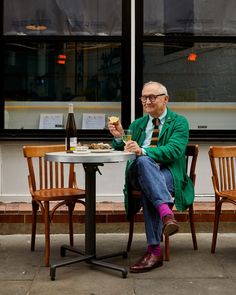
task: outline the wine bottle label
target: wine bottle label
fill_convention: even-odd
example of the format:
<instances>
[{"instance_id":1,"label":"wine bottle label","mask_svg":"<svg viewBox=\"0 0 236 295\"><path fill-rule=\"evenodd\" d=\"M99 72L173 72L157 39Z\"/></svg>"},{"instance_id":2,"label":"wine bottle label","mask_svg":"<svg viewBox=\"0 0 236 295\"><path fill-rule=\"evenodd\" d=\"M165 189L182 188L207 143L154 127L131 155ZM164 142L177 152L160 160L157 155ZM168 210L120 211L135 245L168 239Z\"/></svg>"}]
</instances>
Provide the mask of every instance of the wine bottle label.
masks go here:
<instances>
[{"instance_id":1,"label":"wine bottle label","mask_svg":"<svg viewBox=\"0 0 236 295\"><path fill-rule=\"evenodd\" d=\"M66 149L69 145L70 149L70 151L74 151L76 149L77 143L77 137L72 137L68 138L69 142L70 141L68 146L67 142L67 137L65 140Z\"/></svg>"}]
</instances>

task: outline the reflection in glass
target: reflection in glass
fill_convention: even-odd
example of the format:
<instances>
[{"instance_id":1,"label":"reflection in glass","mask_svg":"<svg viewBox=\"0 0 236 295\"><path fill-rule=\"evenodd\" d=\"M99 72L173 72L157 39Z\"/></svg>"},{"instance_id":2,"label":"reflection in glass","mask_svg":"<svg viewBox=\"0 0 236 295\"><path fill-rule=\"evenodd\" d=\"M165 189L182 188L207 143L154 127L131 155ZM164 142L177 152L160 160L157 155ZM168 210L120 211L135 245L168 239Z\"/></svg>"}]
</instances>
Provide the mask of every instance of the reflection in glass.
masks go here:
<instances>
[{"instance_id":1,"label":"reflection in glass","mask_svg":"<svg viewBox=\"0 0 236 295\"><path fill-rule=\"evenodd\" d=\"M200 0L145 0L143 12L144 12L144 35L154 35L159 36L167 34L190 34L205 36L220 36L225 35L232 36L236 35L236 0L213 0L215 1Z\"/></svg>"},{"instance_id":2,"label":"reflection in glass","mask_svg":"<svg viewBox=\"0 0 236 295\"><path fill-rule=\"evenodd\" d=\"M234 77L236 73L236 44L214 43L197 43L191 48L187 49L179 43L175 45L172 42L172 54L165 54L165 44L161 43L144 43L144 77L145 81L150 80L156 80L156 77L164 83L169 85L170 91L172 90L171 96L173 101L190 101L213 102L236 101L234 93L236 93L236 86ZM189 60L192 56L196 57L192 60Z\"/></svg>"},{"instance_id":3,"label":"reflection in glass","mask_svg":"<svg viewBox=\"0 0 236 295\"><path fill-rule=\"evenodd\" d=\"M61 42L42 43L36 42L14 42L10 43L6 43L5 49L4 66L4 87L3 91L5 104L5 110L7 111L8 119L5 123L5 128L14 129L38 129L41 115L54 116L53 114L67 116L68 102L73 102L77 120L76 124L78 129L81 128L83 113L100 113L108 116L115 115L120 117L121 111L121 94L122 90L121 73L121 43L81 43L69 42L65 43Z\"/></svg>"},{"instance_id":4,"label":"reflection in glass","mask_svg":"<svg viewBox=\"0 0 236 295\"><path fill-rule=\"evenodd\" d=\"M144 43L144 65L143 72L144 82L151 81L158 81L166 85L170 96L170 103L176 108L178 112L181 112L188 117L191 124L192 129L206 128L209 129L235 129L236 94L236 85L235 81L236 69L236 44L232 43L195 43L193 47L187 48L179 43L172 42L170 51L165 43Z\"/></svg>"},{"instance_id":5,"label":"reflection in glass","mask_svg":"<svg viewBox=\"0 0 236 295\"><path fill-rule=\"evenodd\" d=\"M111 5L111 0L42 0L38 1L26 0L4 0L4 35L91 35L112 36L116 35L121 36L122 18L122 0L113 0Z\"/></svg>"},{"instance_id":6,"label":"reflection in glass","mask_svg":"<svg viewBox=\"0 0 236 295\"><path fill-rule=\"evenodd\" d=\"M61 101L121 101L121 49L120 44L102 43L40 43L28 42L26 43L8 43L6 47L5 66L4 74L5 78L4 94L5 100L28 101L50 101L54 100Z\"/></svg>"}]
</instances>

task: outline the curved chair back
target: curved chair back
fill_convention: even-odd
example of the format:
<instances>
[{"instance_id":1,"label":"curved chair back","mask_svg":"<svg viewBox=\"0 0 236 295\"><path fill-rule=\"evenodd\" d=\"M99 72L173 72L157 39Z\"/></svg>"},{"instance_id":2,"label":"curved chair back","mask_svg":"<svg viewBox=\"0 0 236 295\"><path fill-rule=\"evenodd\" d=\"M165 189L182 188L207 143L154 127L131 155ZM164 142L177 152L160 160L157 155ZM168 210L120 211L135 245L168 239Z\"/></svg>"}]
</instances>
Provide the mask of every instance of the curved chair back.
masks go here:
<instances>
[{"instance_id":1,"label":"curved chair back","mask_svg":"<svg viewBox=\"0 0 236 295\"><path fill-rule=\"evenodd\" d=\"M212 174L212 181L215 194L215 215L213 233L211 249L211 253L215 253L219 222L221 213L222 203L230 203L236 205L236 146L211 146L208 151L211 166Z\"/></svg>"},{"instance_id":2,"label":"curved chair back","mask_svg":"<svg viewBox=\"0 0 236 295\"><path fill-rule=\"evenodd\" d=\"M23 152L24 156L27 160L29 173L28 178L29 188L32 198L32 223L31 246L31 251L34 251L35 247L36 226L38 219L37 217L39 208L41 209L45 231L45 255L44 253L45 266L49 266L50 252L50 224L53 219L56 210L65 205L68 207L68 215L69 233L70 245L73 246L73 212L76 203L80 203L85 204L84 200L85 198L85 190L77 187L76 182L76 177L74 169L75 168L73 163L67 164L56 162L45 161L45 153L65 151L65 145L46 145L44 146L23 146Z\"/></svg>"}]
</instances>

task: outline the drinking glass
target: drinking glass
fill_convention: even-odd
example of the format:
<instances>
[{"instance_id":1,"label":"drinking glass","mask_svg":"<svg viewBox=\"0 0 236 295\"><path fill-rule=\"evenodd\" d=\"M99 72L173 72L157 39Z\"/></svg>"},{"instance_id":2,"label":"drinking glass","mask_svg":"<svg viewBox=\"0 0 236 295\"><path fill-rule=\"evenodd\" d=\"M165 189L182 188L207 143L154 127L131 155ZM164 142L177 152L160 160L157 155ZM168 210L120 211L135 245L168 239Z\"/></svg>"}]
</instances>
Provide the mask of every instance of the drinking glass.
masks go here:
<instances>
[{"instance_id":1,"label":"drinking glass","mask_svg":"<svg viewBox=\"0 0 236 295\"><path fill-rule=\"evenodd\" d=\"M124 132L122 136L122 139L124 143L125 143L130 140L132 139L132 130L130 129L126 129L128 130L124 130Z\"/></svg>"}]
</instances>

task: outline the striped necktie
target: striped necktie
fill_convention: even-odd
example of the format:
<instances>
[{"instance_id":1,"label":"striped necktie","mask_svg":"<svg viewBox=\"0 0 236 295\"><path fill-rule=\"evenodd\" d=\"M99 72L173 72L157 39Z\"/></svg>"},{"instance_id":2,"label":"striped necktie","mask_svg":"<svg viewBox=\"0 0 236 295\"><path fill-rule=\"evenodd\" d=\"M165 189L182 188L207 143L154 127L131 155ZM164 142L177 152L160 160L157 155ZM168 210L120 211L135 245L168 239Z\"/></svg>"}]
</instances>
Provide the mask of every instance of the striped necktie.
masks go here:
<instances>
[{"instance_id":1,"label":"striped necktie","mask_svg":"<svg viewBox=\"0 0 236 295\"><path fill-rule=\"evenodd\" d=\"M159 118L154 118L152 121L154 126L150 145L152 147L156 147L158 142L159 129L158 128L159 122Z\"/></svg>"}]
</instances>

